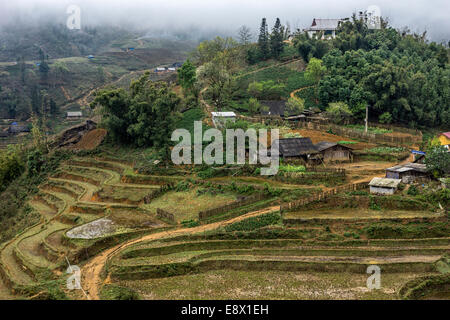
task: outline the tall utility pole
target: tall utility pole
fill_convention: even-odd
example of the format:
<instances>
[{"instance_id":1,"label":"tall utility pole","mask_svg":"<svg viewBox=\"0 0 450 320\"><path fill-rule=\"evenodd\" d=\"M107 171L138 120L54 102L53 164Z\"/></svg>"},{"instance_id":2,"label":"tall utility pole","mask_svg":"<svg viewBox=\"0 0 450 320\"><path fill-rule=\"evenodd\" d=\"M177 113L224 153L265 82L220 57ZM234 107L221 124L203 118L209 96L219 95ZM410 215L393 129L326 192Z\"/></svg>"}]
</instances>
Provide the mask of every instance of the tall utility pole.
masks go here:
<instances>
[{"instance_id":1,"label":"tall utility pole","mask_svg":"<svg viewBox=\"0 0 450 320\"><path fill-rule=\"evenodd\" d=\"M365 131L367 134L368 130L368 104L366 104L366 111L365 126Z\"/></svg>"}]
</instances>

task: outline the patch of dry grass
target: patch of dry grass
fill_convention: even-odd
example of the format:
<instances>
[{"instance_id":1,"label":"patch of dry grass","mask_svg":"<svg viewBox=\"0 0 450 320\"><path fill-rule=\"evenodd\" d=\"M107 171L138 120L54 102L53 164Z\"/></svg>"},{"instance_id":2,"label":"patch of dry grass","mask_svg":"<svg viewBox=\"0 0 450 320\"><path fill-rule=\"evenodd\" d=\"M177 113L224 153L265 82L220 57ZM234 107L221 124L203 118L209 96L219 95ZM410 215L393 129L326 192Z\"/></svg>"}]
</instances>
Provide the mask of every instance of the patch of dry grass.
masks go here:
<instances>
[{"instance_id":1,"label":"patch of dry grass","mask_svg":"<svg viewBox=\"0 0 450 320\"><path fill-rule=\"evenodd\" d=\"M214 195L208 194L197 195L197 189L191 189L191 190L179 192L173 191L167 193L157 199L156 199L149 204L144 206L145 209L153 213L156 213L156 209L159 208L174 214L178 222L186 220L197 219L198 217L198 212L218 207L234 202L236 200L236 196L230 193L226 193Z\"/></svg>"}]
</instances>

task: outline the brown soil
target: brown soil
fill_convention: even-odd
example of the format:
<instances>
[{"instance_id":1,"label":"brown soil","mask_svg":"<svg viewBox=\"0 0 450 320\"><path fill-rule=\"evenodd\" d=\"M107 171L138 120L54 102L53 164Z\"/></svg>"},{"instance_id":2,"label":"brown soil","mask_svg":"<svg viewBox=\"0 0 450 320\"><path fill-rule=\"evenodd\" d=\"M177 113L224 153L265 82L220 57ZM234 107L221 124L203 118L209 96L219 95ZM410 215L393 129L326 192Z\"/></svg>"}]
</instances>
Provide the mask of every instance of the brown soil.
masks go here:
<instances>
[{"instance_id":1,"label":"brown soil","mask_svg":"<svg viewBox=\"0 0 450 320\"><path fill-rule=\"evenodd\" d=\"M357 142L356 144L352 144L346 145L353 149L358 150L376 147L376 144L371 143L359 142L349 138L332 134L326 132L314 130L306 129L296 129L294 130L290 130L290 132L295 133L299 133L303 137L307 137L311 138L312 142L315 144L322 141L334 142L345 141L350 141Z\"/></svg>"},{"instance_id":2,"label":"brown soil","mask_svg":"<svg viewBox=\"0 0 450 320\"><path fill-rule=\"evenodd\" d=\"M105 129L94 129L85 134L79 142L72 147L72 148L80 150L92 150L99 146L103 141L106 136L107 132Z\"/></svg>"},{"instance_id":3,"label":"brown soil","mask_svg":"<svg viewBox=\"0 0 450 320\"><path fill-rule=\"evenodd\" d=\"M134 245L141 242L182 235L189 234L199 233L211 230L246 219L250 217L262 215L279 210L279 205L249 213L226 221L222 221L193 228L184 228L166 231L152 234L141 237L141 238L128 241L106 250L101 253L88 262L83 268L81 273L83 276L82 284L90 299L99 300L99 288L101 285L101 275L105 264L110 258L129 246Z\"/></svg>"},{"instance_id":4,"label":"brown soil","mask_svg":"<svg viewBox=\"0 0 450 320\"><path fill-rule=\"evenodd\" d=\"M393 137L398 137L402 138L409 137L414 137L414 135L406 133L398 132L390 132L392 133L387 133L383 134L386 136Z\"/></svg>"}]
</instances>

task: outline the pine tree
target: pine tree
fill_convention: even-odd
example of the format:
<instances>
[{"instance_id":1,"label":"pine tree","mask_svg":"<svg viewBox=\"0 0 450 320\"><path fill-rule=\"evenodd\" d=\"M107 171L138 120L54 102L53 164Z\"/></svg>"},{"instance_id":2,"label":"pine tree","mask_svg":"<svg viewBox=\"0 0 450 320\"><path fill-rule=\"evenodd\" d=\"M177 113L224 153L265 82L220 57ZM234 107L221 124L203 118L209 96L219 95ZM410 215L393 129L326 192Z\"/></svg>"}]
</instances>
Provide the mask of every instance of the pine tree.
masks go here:
<instances>
[{"instance_id":1,"label":"pine tree","mask_svg":"<svg viewBox=\"0 0 450 320\"><path fill-rule=\"evenodd\" d=\"M268 27L266 20L266 18L263 18L261 23L260 32L258 40L258 45L262 58L265 59L269 58L270 56L269 38Z\"/></svg>"},{"instance_id":2,"label":"pine tree","mask_svg":"<svg viewBox=\"0 0 450 320\"><path fill-rule=\"evenodd\" d=\"M59 111L57 105L53 99L52 97L50 100L50 114L52 115L56 115Z\"/></svg>"},{"instance_id":3,"label":"pine tree","mask_svg":"<svg viewBox=\"0 0 450 320\"><path fill-rule=\"evenodd\" d=\"M280 56L283 51L283 37L284 29L282 26L279 18L277 18L275 25L274 25L270 39L271 52L273 57L277 58Z\"/></svg>"},{"instance_id":4,"label":"pine tree","mask_svg":"<svg viewBox=\"0 0 450 320\"><path fill-rule=\"evenodd\" d=\"M40 101L39 92L37 86L35 86L32 88L31 97L31 109L34 114L39 115L40 113L40 108L41 104Z\"/></svg>"}]
</instances>

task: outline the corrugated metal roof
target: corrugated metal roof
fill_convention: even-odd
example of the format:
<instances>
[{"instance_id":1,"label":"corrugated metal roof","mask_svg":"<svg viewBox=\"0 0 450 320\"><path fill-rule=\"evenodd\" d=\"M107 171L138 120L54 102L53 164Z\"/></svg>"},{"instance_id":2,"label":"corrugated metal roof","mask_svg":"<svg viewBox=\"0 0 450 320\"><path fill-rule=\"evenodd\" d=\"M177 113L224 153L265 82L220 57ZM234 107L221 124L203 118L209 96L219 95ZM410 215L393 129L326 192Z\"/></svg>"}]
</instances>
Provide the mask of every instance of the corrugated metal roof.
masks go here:
<instances>
[{"instance_id":1,"label":"corrugated metal roof","mask_svg":"<svg viewBox=\"0 0 450 320\"><path fill-rule=\"evenodd\" d=\"M416 163L407 163L405 164L399 165L385 169L388 171L399 172L415 171L423 173L429 172L426 166L426 164Z\"/></svg>"},{"instance_id":2,"label":"corrugated metal roof","mask_svg":"<svg viewBox=\"0 0 450 320\"><path fill-rule=\"evenodd\" d=\"M212 116L215 117L236 117L236 114L233 112L211 112Z\"/></svg>"},{"instance_id":3,"label":"corrugated metal roof","mask_svg":"<svg viewBox=\"0 0 450 320\"><path fill-rule=\"evenodd\" d=\"M445 132L440 135L444 135L446 137L450 139L450 132Z\"/></svg>"},{"instance_id":4,"label":"corrugated metal roof","mask_svg":"<svg viewBox=\"0 0 450 320\"><path fill-rule=\"evenodd\" d=\"M77 111L75 112L67 112L67 117L80 117L82 116L82 112L81 111Z\"/></svg>"},{"instance_id":5,"label":"corrugated metal roof","mask_svg":"<svg viewBox=\"0 0 450 320\"><path fill-rule=\"evenodd\" d=\"M375 177L377 178L373 178L369 184L369 186L379 187L392 188L397 188L399 184L402 180L401 179L397 179L383 178Z\"/></svg>"},{"instance_id":6,"label":"corrugated metal roof","mask_svg":"<svg viewBox=\"0 0 450 320\"><path fill-rule=\"evenodd\" d=\"M312 30L310 31L319 30L335 30L338 28L339 24L342 20L340 19L314 19L312 25L306 30Z\"/></svg>"},{"instance_id":7,"label":"corrugated metal roof","mask_svg":"<svg viewBox=\"0 0 450 320\"><path fill-rule=\"evenodd\" d=\"M310 138L289 138L287 139L280 139L275 141L274 144L278 144L279 152L281 156L288 157L292 157L318 153L312 142Z\"/></svg>"},{"instance_id":8,"label":"corrugated metal roof","mask_svg":"<svg viewBox=\"0 0 450 320\"><path fill-rule=\"evenodd\" d=\"M319 152L335 146L339 144L331 142L328 142L323 141L316 144L315 145L316 148Z\"/></svg>"}]
</instances>

